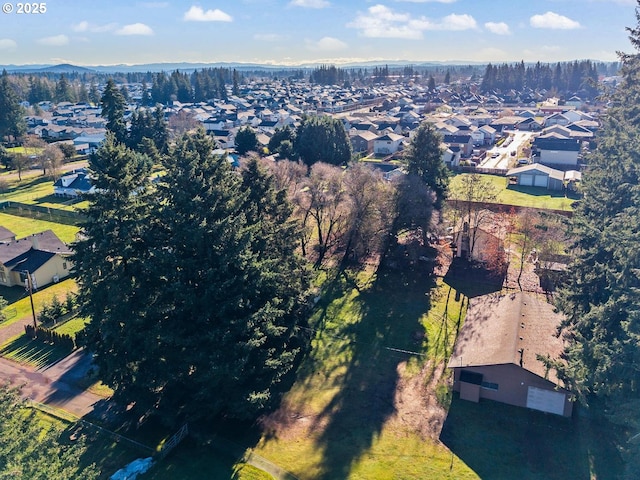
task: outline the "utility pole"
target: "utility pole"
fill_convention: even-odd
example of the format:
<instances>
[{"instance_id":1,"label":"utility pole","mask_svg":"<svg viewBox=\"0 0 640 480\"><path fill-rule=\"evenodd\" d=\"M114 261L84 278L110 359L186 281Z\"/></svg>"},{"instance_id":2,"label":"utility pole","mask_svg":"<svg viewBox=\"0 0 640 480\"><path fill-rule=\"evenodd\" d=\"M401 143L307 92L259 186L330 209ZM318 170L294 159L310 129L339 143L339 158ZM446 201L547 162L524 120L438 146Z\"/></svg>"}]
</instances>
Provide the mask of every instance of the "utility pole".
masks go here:
<instances>
[{"instance_id":1,"label":"utility pole","mask_svg":"<svg viewBox=\"0 0 640 480\"><path fill-rule=\"evenodd\" d=\"M32 279L29 271L26 269L27 279L27 289L29 293L31 307L33 319L34 337L37 336L37 322L33 298L33 288Z\"/></svg>"}]
</instances>

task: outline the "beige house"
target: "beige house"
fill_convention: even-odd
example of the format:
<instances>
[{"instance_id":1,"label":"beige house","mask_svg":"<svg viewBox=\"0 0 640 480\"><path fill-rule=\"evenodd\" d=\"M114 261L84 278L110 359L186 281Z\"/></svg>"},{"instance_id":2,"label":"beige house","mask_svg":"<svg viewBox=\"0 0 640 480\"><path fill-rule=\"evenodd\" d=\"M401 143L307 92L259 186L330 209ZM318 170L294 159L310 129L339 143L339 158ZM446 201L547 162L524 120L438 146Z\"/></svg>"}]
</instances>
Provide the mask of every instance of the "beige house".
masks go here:
<instances>
[{"instance_id":1,"label":"beige house","mask_svg":"<svg viewBox=\"0 0 640 480\"><path fill-rule=\"evenodd\" d=\"M476 402L486 399L568 417L572 415L573 403L571 393L564 388L553 369L548 369L539 358L548 356L552 359L559 359L564 349L564 340L555 333L562 318L543 298L523 293L515 293L507 295L485 295L471 300L466 319L456 341L448 366L454 369L454 390L460 393L460 399Z\"/></svg>"},{"instance_id":2,"label":"beige house","mask_svg":"<svg viewBox=\"0 0 640 480\"><path fill-rule=\"evenodd\" d=\"M51 229L31 236L5 243L0 243L0 284L7 286L25 285L27 274L31 276L33 288L43 287L51 283L55 283L69 275L71 268L69 257L72 253L68 246L57 237Z\"/></svg>"}]
</instances>

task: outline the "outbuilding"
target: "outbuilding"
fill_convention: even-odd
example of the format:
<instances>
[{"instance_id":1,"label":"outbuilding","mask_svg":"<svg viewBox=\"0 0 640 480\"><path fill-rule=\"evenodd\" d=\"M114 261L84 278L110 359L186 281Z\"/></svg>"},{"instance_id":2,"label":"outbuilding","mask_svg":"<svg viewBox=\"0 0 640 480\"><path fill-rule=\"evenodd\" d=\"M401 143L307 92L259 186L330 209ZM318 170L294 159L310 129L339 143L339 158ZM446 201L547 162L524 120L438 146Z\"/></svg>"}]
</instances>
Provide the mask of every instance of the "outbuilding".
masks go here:
<instances>
[{"instance_id":1,"label":"outbuilding","mask_svg":"<svg viewBox=\"0 0 640 480\"><path fill-rule=\"evenodd\" d=\"M541 358L560 359L564 346L564 339L556 333L562 318L544 298L520 292L506 295L486 295L474 298L470 302L465 323L458 336L448 366L454 370L454 390L460 393L460 399L476 402L486 399L568 417L572 415L573 403L572 394L563 386L553 369L547 367Z\"/></svg>"},{"instance_id":2,"label":"outbuilding","mask_svg":"<svg viewBox=\"0 0 640 480\"><path fill-rule=\"evenodd\" d=\"M564 182L565 172L558 170L552 168L541 164L537 163L511 169L507 172L507 176L516 178L516 184L520 186L538 187L545 188L549 190L562 191L564 187Z\"/></svg>"}]
</instances>

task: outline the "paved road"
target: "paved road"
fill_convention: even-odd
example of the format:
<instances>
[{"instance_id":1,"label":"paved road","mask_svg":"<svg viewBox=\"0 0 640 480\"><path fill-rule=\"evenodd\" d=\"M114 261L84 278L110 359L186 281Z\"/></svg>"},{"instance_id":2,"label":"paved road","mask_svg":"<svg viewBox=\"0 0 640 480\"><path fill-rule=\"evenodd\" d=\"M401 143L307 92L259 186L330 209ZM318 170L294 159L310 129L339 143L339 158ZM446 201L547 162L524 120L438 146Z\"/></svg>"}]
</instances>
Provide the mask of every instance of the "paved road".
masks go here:
<instances>
[{"instance_id":1,"label":"paved road","mask_svg":"<svg viewBox=\"0 0 640 480\"><path fill-rule=\"evenodd\" d=\"M82 348L73 352L68 356L52 365L38 369L32 366L19 364L10 360L0 357L0 383L7 383L12 386L21 388L22 397L62 409L80 417L92 412L96 406L102 409L107 402L104 398L76 387L78 381L85 377L91 365L91 358ZM24 324L33 322L30 317L26 317L8 326L0 327L0 344L24 332Z\"/></svg>"},{"instance_id":2,"label":"paved road","mask_svg":"<svg viewBox=\"0 0 640 480\"><path fill-rule=\"evenodd\" d=\"M486 168L508 168L510 163L516 160L516 156L511 156L511 152L519 150L522 144L528 142L533 135L533 132L519 131L509 131L512 141L506 146L496 146L487 151L487 156L483 162L478 166ZM492 154L498 154L497 158L492 158Z\"/></svg>"},{"instance_id":3,"label":"paved road","mask_svg":"<svg viewBox=\"0 0 640 480\"><path fill-rule=\"evenodd\" d=\"M87 357L81 349L74 352L59 363L44 369L38 369L25 365L18 364L4 358L0 358L0 378L12 386L19 387L23 397L61 409L71 413L78 417L82 417L93 412L94 408L101 409L106 402L104 398L87 391L82 390L74 385L73 381L77 378L76 369L82 370L86 368Z\"/></svg>"}]
</instances>

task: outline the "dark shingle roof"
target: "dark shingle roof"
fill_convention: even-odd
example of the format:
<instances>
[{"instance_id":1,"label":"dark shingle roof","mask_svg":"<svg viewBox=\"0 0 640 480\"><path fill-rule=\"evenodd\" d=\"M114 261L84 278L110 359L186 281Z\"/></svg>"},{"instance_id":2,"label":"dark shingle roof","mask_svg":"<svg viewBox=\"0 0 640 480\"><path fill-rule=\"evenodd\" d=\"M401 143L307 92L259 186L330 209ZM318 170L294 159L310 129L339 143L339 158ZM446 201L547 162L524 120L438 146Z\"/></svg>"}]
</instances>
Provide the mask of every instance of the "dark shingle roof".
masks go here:
<instances>
[{"instance_id":1,"label":"dark shingle roof","mask_svg":"<svg viewBox=\"0 0 640 480\"><path fill-rule=\"evenodd\" d=\"M511 364L520 365L520 350L522 349L522 367L543 378L558 382L552 370L548 372L544 364L537 359L537 355L548 355L552 358L559 358L564 349L564 340L556 335L557 328L562 318L560 314L556 313L553 306L537 296L519 293L501 296L485 295L471 300L465 323L458 336L448 365L450 368L472 366Z\"/></svg>"}]
</instances>

